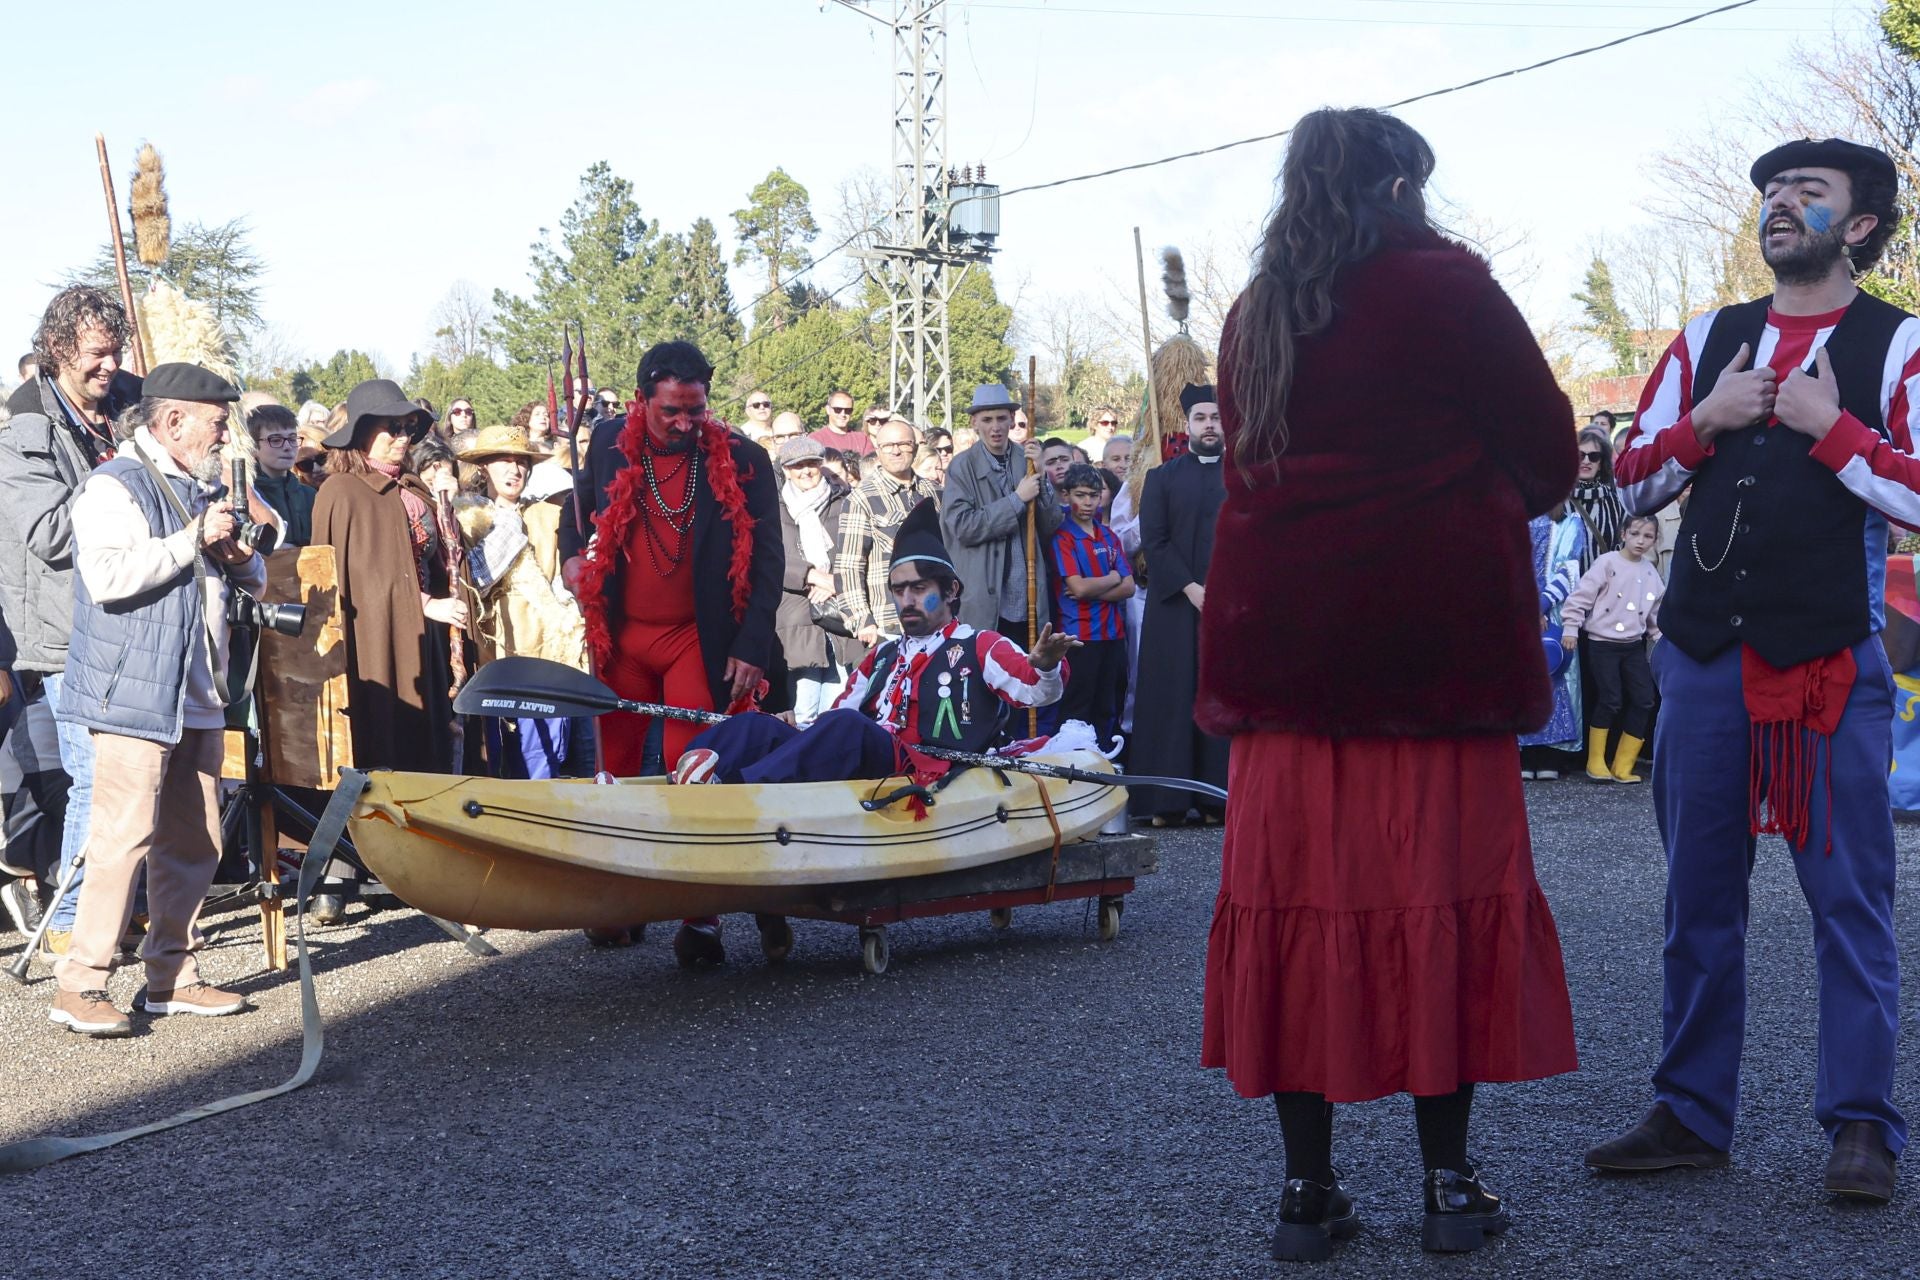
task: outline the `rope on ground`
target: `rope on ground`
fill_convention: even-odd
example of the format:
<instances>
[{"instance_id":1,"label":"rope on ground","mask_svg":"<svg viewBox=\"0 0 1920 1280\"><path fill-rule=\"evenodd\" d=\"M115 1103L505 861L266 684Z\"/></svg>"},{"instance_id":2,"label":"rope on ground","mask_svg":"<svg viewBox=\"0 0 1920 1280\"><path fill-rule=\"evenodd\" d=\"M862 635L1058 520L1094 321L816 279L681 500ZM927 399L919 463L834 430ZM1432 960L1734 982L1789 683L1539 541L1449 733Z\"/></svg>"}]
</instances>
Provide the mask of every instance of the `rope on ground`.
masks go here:
<instances>
[{"instance_id":1,"label":"rope on ground","mask_svg":"<svg viewBox=\"0 0 1920 1280\"><path fill-rule=\"evenodd\" d=\"M298 917L297 936L302 1018L302 1054L296 1071L282 1084L229 1097L133 1128L81 1138L48 1137L25 1140L0 1147L0 1173L23 1173L78 1155L90 1153L268 1100L301 1088L311 1081L321 1060L324 1046L324 1030L313 985L310 959L304 936L305 907L312 887L342 837L348 817L368 783L365 774L347 770L323 814L301 868L296 909Z\"/></svg>"}]
</instances>

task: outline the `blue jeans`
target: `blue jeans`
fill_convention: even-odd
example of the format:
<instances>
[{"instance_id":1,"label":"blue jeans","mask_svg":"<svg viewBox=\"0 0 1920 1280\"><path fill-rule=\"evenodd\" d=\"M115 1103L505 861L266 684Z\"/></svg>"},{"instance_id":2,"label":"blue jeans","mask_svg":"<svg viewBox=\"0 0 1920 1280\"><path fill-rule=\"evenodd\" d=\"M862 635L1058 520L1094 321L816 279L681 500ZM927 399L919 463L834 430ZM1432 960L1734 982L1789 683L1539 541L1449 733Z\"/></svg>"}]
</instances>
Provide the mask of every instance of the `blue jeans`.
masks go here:
<instances>
[{"instance_id":1,"label":"blue jeans","mask_svg":"<svg viewBox=\"0 0 1920 1280\"><path fill-rule=\"evenodd\" d=\"M91 814L94 779L94 748L90 732L84 727L56 719L61 767L70 778L60 852L60 875L64 877L85 844ZM83 867L68 892L55 907L49 929L71 932L84 871ZM44 687L48 703L57 715L61 697L63 672L45 676Z\"/></svg>"},{"instance_id":2,"label":"blue jeans","mask_svg":"<svg viewBox=\"0 0 1920 1280\"><path fill-rule=\"evenodd\" d=\"M1654 1078L1655 1093L1698 1136L1724 1151L1732 1143L1745 1019L1748 882L1757 851L1749 819L1751 726L1743 700L1739 645L1700 664L1664 639L1654 650L1653 667L1662 698L1653 771L1654 804L1668 859L1663 1054ZM1787 851L1811 911L1818 987L1818 1059L1813 1111L1830 1138L1850 1120L1874 1123L1896 1156L1906 1143L1907 1125L1891 1098L1898 1036L1899 956L1894 928L1895 840L1888 799L1893 681L1880 640L1873 636L1853 648L1859 672L1830 745L1818 751L1807 848Z\"/></svg>"}]
</instances>

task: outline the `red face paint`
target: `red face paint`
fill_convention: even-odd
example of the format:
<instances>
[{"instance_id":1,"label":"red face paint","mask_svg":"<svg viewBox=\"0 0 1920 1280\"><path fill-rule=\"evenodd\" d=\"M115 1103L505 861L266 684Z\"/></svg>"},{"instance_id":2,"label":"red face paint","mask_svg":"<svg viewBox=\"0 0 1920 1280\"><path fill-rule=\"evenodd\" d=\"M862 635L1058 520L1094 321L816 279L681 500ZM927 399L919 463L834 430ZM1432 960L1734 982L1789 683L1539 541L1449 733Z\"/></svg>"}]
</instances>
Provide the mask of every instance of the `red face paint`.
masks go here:
<instances>
[{"instance_id":1,"label":"red face paint","mask_svg":"<svg viewBox=\"0 0 1920 1280\"><path fill-rule=\"evenodd\" d=\"M650 398L644 400L647 430L654 444L664 451L679 452L691 446L707 414L708 390L705 384L684 382L669 378L656 383Z\"/></svg>"}]
</instances>

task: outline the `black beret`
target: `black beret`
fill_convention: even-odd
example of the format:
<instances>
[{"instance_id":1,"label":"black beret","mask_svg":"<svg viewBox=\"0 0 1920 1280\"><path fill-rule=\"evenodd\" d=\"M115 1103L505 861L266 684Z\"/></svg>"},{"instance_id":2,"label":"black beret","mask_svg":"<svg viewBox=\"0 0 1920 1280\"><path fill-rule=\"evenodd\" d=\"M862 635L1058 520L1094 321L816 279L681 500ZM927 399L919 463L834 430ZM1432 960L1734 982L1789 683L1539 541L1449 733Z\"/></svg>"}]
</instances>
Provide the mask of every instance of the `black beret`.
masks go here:
<instances>
[{"instance_id":1,"label":"black beret","mask_svg":"<svg viewBox=\"0 0 1920 1280\"><path fill-rule=\"evenodd\" d=\"M143 398L216 403L229 403L239 400L240 392L219 375L197 365L177 362L160 365L147 374L141 392Z\"/></svg>"},{"instance_id":2,"label":"black beret","mask_svg":"<svg viewBox=\"0 0 1920 1280\"><path fill-rule=\"evenodd\" d=\"M1878 149L1838 138L1804 139L1787 143L1768 151L1753 163L1749 176L1756 189L1763 191L1773 178L1791 169L1812 167L1836 169L1848 172L1865 171L1877 173L1889 182L1897 182L1897 171L1893 160L1888 154Z\"/></svg>"},{"instance_id":3,"label":"black beret","mask_svg":"<svg viewBox=\"0 0 1920 1280\"><path fill-rule=\"evenodd\" d=\"M1196 405L1206 403L1217 403L1216 388L1210 384L1188 384L1180 394L1180 403L1183 411L1190 415Z\"/></svg>"}]
</instances>

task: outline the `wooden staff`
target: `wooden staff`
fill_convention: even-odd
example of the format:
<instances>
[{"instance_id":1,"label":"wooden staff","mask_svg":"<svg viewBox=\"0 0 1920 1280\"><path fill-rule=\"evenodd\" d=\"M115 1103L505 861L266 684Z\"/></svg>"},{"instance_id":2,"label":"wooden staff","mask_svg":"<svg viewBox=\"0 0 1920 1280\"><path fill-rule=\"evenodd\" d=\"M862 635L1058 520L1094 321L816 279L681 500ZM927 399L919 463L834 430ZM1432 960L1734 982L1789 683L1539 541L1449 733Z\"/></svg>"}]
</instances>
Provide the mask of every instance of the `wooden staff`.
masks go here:
<instances>
[{"instance_id":1,"label":"wooden staff","mask_svg":"<svg viewBox=\"0 0 1920 1280\"><path fill-rule=\"evenodd\" d=\"M104 135L96 132L96 150L110 224L111 240L120 295L131 327L132 371L136 376L145 377L148 369L131 288L122 229Z\"/></svg>"},{"instance_id":2,"label":"wooden staff","mask_svg":"<svg viewBox=\"0 0 1920 1280\"><path fill-rule=\"evenodd\" d=\"M467 573L461 529L449 495L443 491L435 491L437 521L441 532L443 562L448 573L450 597L469 605L469 625L473 620L476 602ZM449 656L452 685L449 696L457 697L469 676L465 650L468 628L449 625ZM453 773L462 774L465 767L465 719L456 713L452 721L453 747Z\"/></svg>"},{"instance_id":3,"label":"wooden staff","mask_svg":"<svg viewBox=\"0 0 1920 1280\"><path fill-rule=\"evenodd\" d=\"M1039 494L1026 506L1026 541L1027 633L1027 650L1030 655L1038 641L1036 564L1037 556L1037 509L1039 498ZM1028 377L1025 389L1025 408L1029 423L1029 437L1023 448L1037 438L1037 357L1030 355ZM1038 707L1028 707L1029 737L1038 736ZM1027 455L1027 475L1034 475L1037 469L1032 457Z\"/></svg>"},{"instance_id":4,"label":"wooden staff","mask_svg":"<svg viewBox=\"0 0 1920 1280\"><path fill-rule=\"evenodd\" d=\"M1137 226L1133 229L1136 248L1136 258L1146 376L1146 401L1139 430L1136 434L1135 454L1136 462L1129 467L1129 475L1143 471L1137 460L1141 452L1140 446L1147 442L1147 425L1150 414L1153 422L1153 448L1159 448L1158 403L1153 380L1153 351L1150 326L1148 296L1144 268L1144 255L1140 230ZM1137 509L1139 497L1137 490L1132 497Z\"/></svg>"}]
</instances>

